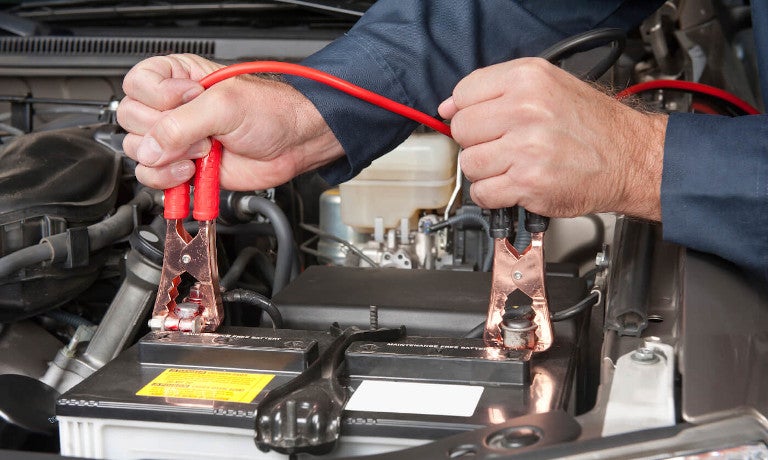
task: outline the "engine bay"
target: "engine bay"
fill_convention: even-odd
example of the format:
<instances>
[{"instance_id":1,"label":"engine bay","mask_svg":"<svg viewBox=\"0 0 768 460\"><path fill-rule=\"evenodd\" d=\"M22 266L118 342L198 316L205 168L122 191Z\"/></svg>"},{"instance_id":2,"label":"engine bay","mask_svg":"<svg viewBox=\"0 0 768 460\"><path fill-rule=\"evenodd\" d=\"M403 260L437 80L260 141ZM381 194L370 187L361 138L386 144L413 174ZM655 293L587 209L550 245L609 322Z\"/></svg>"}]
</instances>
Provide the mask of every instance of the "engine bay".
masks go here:
<instances>
[{"instance_id":1,"label":"engine bay","mask_svg":"<svg viewBox=\"0 0 768 460\"><path fill-rule=\"evenodd\" d=\"M274 2L213 2L59 5L25 2L8 9L0 42L0 397L0 457L67 458L433 458L768 458L766 335L768 328L768 290L763 282L729 262L662 241L660 225L612 214L552 220L545 232L525 231L526 213L516 208L503 218L511 232L498 237L498 216L472 202L457 161L459 147L451 139L423 128L347 183L333 187L311 172L273 189L247 192L220 191L212 255L224 315L212 332L195 323L201 295L201 280L186 273L174 280L171 310L178 321L172 327L153 316L168 242L163 193L136 182L134 161L125 156L115 115L123 74L144 56L189 51L226 63L259 60L299 61L348 29L371 2ZM760 110L748 1L670 0L630 35L614 66L598 83L620 89L642 82L689 80L723 88ZM497 301L503 346L489 346L487 328L500 240L519 258L538 242L546 247L541 267L552 340L544 345L536 297L517 289ZM710 95L660 85L634 94L646 110L741 115L743 108ZM578 74L607 52L601 47L562 58L563 67ZM204 227L190 218L179 219L179 231L193 239ZM516 281L530 273L514 270L509 273Z\"/></svg>"}]
</instances>

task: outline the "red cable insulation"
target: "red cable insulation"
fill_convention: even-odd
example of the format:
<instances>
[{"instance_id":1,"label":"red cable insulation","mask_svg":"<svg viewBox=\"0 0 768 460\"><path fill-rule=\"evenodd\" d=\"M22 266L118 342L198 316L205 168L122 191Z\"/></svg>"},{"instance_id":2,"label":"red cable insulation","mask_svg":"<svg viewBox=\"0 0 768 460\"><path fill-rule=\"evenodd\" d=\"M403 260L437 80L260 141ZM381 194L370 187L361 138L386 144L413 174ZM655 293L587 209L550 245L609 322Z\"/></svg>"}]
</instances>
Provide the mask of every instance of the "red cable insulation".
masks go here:
<instances>
[{"instance_id":1,"label":"red cable insulation","mask_svg":"<svg viewBox=\"0 0 768 460\"><path fill-rule=\"evenodd\" d=\"M223 80L239 75L255 73L278 73L304 77L322 83L377 106L425 125L451 138L450 126L441 121L415 109L358 86L325 72L296 64L274 61L256 61L236 64L219 69L200 80L200 84L206 89Z\"/></svg>"},{"instance_id":2,"label":"red cable insulation","mask_svg":"<svg viewBox=\"0 0 768 460\"><path fill-rule=\"evenodd\" d=\"M301 65L276 61L255 61L231 65L213 72L200 80L200 84L206 89L226 79L240 75L256 73L278 73L304 77L325 84L350 95L397 114L425 125L451 138L450 125L415 109L358 86L328 73ZM620 92L615 98L621 100L631 95L650 90L664 89L683 90L712 96L737 107L748 114L760 114L758 110L745 101L730 93L718 88L694 82L675 80L656 80L633 85ZM188 209L188 195L186 207L182 198L184 187L188 188L187 184L181 184L177 190L166 189L166 218L183 218L184 209ZM218 206L209 205L209 202L218 204L218 192L214 198L214 189L209 193L201 194L195 204L205 208L199 215L213 219L218 212ZM206 179L218 181L218 160L209 165L198 164L199 174L208 176L212 173L217 177ZM220 153L221 149L219 142L214 140ZM205 170L215 167L215 172ZM217 147L212 144L212 150Z\"/></svg>"},{"instance_id":3,"label":"red cable insulation","mask_svg":"<svg viewBox=\"0 0 768 460\"><path fill-rule=\"evenodd\" d=\"M717 98L732 105L737 107L749 115L759 114L760 112L750 104L731 93L718 88L703 84L694 82L678 80L654 80L633 85L627 88L616 95L617 100L621 100L631 95L650 90L665 89L680 90L703 94Z\"/></svg>"}]
</instances>

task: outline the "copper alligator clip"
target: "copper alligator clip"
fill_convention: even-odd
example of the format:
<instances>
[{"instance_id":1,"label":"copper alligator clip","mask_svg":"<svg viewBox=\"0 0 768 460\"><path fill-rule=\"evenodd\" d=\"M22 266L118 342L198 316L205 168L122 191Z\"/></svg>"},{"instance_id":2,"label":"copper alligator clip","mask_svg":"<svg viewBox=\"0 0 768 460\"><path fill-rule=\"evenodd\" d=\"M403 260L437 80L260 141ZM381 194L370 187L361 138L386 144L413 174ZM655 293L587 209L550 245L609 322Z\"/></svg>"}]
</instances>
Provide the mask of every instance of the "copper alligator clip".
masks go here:
<instances>
[{"instance_id":1,"label":"copper alligator clip","mask_svg":"<svg viewBox=\"0 0 768 460\"><path fill-rule=\"evenodd\" d=\"M223 309L219 284L216 250L216 233L215 224L219 209L219 168L222 151L222 144L213 139L211 149L206 157L196 160L196 173L194 179L194 205L193 216L200 226L194 238L184 229L183 220L189 215L190 195L189 182L165 191L165 206L164 215L167 220L167 227L161 276L154 308L149 324L151 330L175 330L194 333L214 331L223 321ZM177 303L178 288L183 272L191 275L196 281L183 301Z\"/></svg>"},{"instance_id":2,"label":"copper alligator clip","mask_svg":"<svg viewBox=\"0 0 768 460\"><path fill-rule=\"evenodd\" d=\"M492 210L492 235L494 239L494 257L491 292L488 313L484 333L484 339L486 346L510 349L529 349L535 352L545 351L551 346L553 339L553 332L545 285L545 270L543 246L543 236L548 224L548 218L526 212L526 227L531 233L532 242L521 254L509 242L508 237L511 232L512 223L508 209ZM505 322L504 315L508 295L518 289L532 299L533 318L530 320L523 318Z\"/></svg>"}]
</instances>

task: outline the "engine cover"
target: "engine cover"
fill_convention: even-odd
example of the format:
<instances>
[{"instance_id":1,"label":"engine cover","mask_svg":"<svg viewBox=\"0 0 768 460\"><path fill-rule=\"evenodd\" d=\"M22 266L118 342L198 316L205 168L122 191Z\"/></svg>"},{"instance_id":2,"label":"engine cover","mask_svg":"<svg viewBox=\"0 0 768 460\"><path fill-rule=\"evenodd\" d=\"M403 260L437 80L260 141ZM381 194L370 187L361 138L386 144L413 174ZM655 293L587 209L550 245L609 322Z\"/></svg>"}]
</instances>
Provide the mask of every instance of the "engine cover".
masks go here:
<instances>
[{"instance_id":1,"label":"engine cover","mask_svg":"<svg viewBox=\"0 0 768 460\"><path fill-rule=\"evenodd\" d=\"M0 257L36 244L43 238L100 221L115 207L121 167L121 156L119 152L95 140L96 135L105 131L114 132L114 125L97 127L73 128L35 133L20 137L0 151L0 228ZM97 254L86 267L68 268L46 264L30 267L0 281L0 322L16 321L67 301L92 283L104 261Z\"/></svg>"}]
</instances>

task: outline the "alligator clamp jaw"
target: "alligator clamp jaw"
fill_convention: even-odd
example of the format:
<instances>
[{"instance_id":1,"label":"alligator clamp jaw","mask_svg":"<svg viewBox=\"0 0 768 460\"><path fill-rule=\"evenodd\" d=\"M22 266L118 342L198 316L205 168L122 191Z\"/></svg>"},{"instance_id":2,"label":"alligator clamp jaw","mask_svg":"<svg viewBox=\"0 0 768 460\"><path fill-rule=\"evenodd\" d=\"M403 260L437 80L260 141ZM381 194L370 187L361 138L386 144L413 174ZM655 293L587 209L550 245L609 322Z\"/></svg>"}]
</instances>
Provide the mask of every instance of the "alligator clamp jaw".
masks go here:
<instances>
[{"instance_id":1,"label":"alligator clamp jaw","mask_svg":"<svg viewBox=\"0 0 768 460\"><path fill-rule=\"evenodd\" d=\"M523 350L528 349L534 352L542 352L551 347L553 339L553 332L545 285L545 268L543 246L543 238L548 222L547 218L526 212L526 227L531 233L531 243L522 253L518 252L508 240L512 225L509 208L492 210L492 230L494 238L494 257L491 292L484 334L485 346L499 348ZM531 298L533 316L531 320L506 321L504 316L508 295L517 289Z\"/></svg>"},{"instance_id":2,"label":"alligator clamp jaw","mask_svg":"<svg viewBox=\"0 0 768 460\"><path fill-rule=\"evenodd\" d=\"M155 304L149 326L153 330L175 330L194 333L214 331L223 321L223 308L219 284L216 250L216 235L215 222L218 215L219 197L219 167L222 150L221 143L213 139L211 150L207 156L196 160L196 173L194 178L195 196L193 215L199 226L197 233L193 238L184 227L183 221L189 214L190 194L189 182L165 191L165 208L164 215L167 220L166 236L161 277ZM177 302L179 284L183 273L187 273L196 280L189 293L181 302Z\"/></svg>"}]
</instances>

